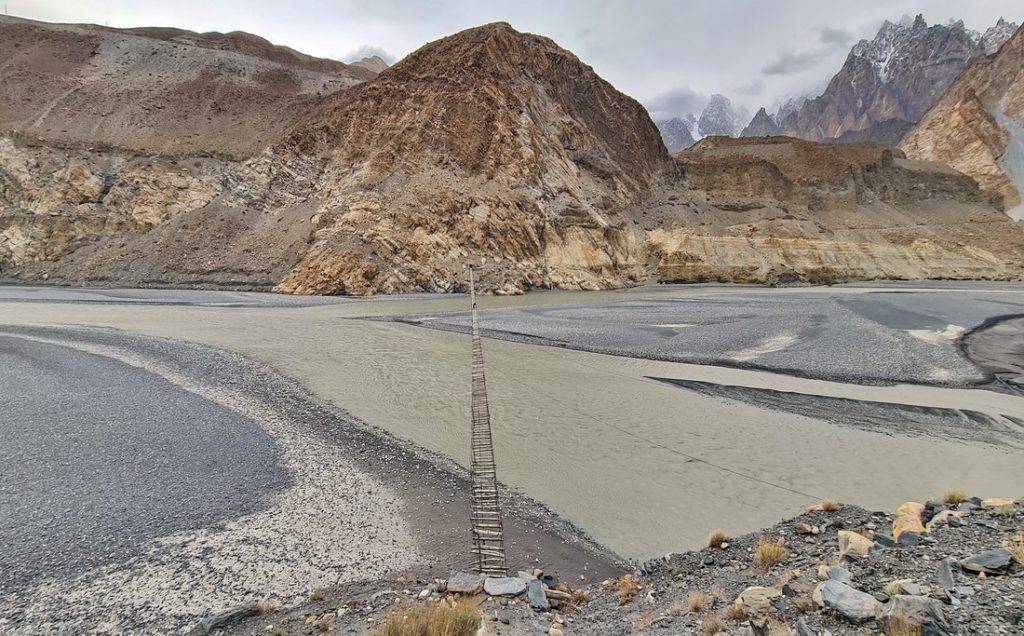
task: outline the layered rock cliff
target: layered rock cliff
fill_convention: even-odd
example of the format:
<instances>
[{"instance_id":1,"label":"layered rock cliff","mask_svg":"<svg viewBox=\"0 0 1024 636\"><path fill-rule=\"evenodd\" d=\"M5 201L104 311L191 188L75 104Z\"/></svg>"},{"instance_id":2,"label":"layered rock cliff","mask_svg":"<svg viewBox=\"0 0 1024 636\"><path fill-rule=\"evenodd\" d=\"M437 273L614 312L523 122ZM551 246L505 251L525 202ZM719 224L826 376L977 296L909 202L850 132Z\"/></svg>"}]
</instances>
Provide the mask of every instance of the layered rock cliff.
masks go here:
<instances>
[{"instance_id":1,"label":"layered rock cliff","mask_svg":"<svg viewBox=\"0 0 1024 636\"><path fill-rule=\"evenodd\" d=\"M995 54L978 59L960 76L943 97L904 138L899 146L911 157L945 162L976 179L999 204L1019 219L1024 219L1021 195L1024 190L1024 29L1020 29Z\"/></svg>"},{"instance_id":2,"label":"layered rock cliff","mask_svg":"<svg viewBox=\"0 0 1024 636\"><path fill-rule=\"evenodd\" d=\"M35 120L58 122L64 99L39 104L0 138L0 275L10 280L97 284L258 288L294 293L364 294L465 289L468 263L477 267L483 288L511 294L540 285L592 290L659 280L826 281L863 278L1020 277L1022 229L994 208L970 178L942 166L906 161L872 144L835 148L781 138L731 140L711 137L673 160L644 109L548 38L517 32L506 24L492 24L433 42L365 82L333 62L316 72L339 77L336 90L278 92L268 108L287 121L269 121L246 103L207 114L210 136L173 145L167 136L141 129L137 137L104 126L51 128L49 137L36 134ZM123 86L110 86L74 65L47 68L97 94L123 95ZM249 68L275 63L279 48L229 52ZM213 86L252 86L227 66L212 69ZM142 38L133 47L159 47L188 35L165 38L115 32L116 38ZM171 112L147 114L146 125L172 126L176 101ZM29 91L9 68L2 71L16 85L2 101ZM244 114L250 127L247 138L236 137L233 126ZM213 153L218 139L229 139L231 152ZM285 65L278 70L299 75L308 68ZM32 29L56 29L66 38L68 28L31 24Z\"/></svg>"}]
</instances>

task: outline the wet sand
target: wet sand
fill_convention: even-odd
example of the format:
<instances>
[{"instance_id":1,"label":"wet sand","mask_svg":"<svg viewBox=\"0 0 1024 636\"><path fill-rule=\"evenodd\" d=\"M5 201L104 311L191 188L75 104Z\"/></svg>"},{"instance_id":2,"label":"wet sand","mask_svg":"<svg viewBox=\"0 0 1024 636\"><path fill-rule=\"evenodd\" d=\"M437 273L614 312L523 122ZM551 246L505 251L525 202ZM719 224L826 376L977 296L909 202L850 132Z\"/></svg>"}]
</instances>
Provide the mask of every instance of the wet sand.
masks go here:
<instances>
[{"instance_id":1,"label":"wet sand","mask_svg":"<svg viewBox=\"0 0 1024 636\"><path fill-rule=\"evenodd\" d=\"M996 496L1016 496L1024 478L1024 452L983 442L866 430L673 387L652 378L670 378L915 406L975 411L994 416L1024 418L1024 398L985 390L911 385L867 386L787 376L755 370L646 360L487 339L485 349L500 480L542 502L624 557L645 557L702 545L710 529L721 527L737 534L765 527L824 497L878 509L892 508L906 498L955 486ZM461 334L363 318L384 315L418 315L465 310L464 298L363 301L297 308L270 308L0 303L0 323L97 325L193 341L237 352L266 363L364 421L465 465L468 460L469 338ZM665 289L585 294L543 294L482 300L484 307L507 307L674 297L699 298L734 291L708 288ZM856 295L869 290L847 287L819 292ZM776 297L796 293L789 290L762 290Z\"/></svg>"}]
</instances>

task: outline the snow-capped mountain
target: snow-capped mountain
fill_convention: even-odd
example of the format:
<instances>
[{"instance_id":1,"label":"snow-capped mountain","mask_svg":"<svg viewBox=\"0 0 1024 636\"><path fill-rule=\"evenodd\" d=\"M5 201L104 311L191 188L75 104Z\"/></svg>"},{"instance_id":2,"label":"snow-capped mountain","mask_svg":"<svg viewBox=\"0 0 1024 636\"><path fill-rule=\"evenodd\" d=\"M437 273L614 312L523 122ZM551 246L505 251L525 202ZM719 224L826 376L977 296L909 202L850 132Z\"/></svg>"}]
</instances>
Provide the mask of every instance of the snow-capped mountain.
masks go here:
<instances>
[{"instance_id":1,"label":"snow-capped mountain","mask_svg":"<svg viewBox=\"0 0 1024 636\"><path fill-rule=\"evenodd\" d=\"M731 100L719 94L714 94L710 99L697 121L698 131L702 137L714 135L737 136L743 125L736 110L732 107Z\"/></svg>"},{"instance_id":2,"label":"snow-capped mountain","mask_svg":"<svg viewBox=\"0 0 1024 636\"><path fill-rule=\"evenodd\" d=\"M846 133L856 133L855 137L893 144L937 102L964 68L977 56L999 48L1018 26L1002 20L982 35L965 28L962 21L929 26L922 15L912 19L906 17L898 23L885 21L873 40L862 40L853 46L842 68L819 97L804 102L797 111L785 114L779 122L785 134L818 141L838 138Z\"/></svg>"},{"instance_id":3,"label":"snow-capped mountain","mask_svg":"<svg viewBox=\"0 0 1024 636\"><path fill-rule=\"evenodd\" d=\"M691 131L695 123L695 118L691 113L688 117L689 121L679 117L675 117L667 120L656 122L657 127L661 133L662 139L666 147L671 154L677 153L693 145L696 142Z\"/></svg>"}]
</instances>

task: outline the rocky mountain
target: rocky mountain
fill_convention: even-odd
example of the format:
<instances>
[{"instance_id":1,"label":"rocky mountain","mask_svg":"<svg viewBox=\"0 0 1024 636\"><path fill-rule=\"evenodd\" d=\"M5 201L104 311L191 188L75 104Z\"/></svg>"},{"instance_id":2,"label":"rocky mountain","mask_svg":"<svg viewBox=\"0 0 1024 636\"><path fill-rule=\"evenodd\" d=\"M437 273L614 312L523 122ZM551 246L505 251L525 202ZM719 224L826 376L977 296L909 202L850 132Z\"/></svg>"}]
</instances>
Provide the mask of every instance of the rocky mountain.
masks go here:
<instances>
[{"instance_id":1,"label":"rocky mountain","mask_svg":"<svg viewBox=\"0 0 1024 636\"><path fill-rule=\"evenodd\" d=\"M850 131L860 131L855 138L876 140L885 143L896 143L900 129L909 129L943 94L970 61L987 50L996 49L1017 26L1002 21L982 36L965 28L962 22L929 26L919 14L913 21L907 18L898 23L885 22L873 40L862 40L853 47L842 68L819 97L804 102L798 110L787 115L780 123L785 134L811 140L826 140L836 138Z\"/></svg>"},{"instance_id":2,"label":"rocky mountain","mask_svg":"<svg viewBox=\"0 0 1024 636\"><path fill-rule=\"evenodd\" d=\"M696 142L691 131L695 122L690 122L678 117L669 119L657 122L657 126L661 134L663 141L670 154L674 154L691 146Z\"/></svg>"},{"instance_id":3,"label":"rocky mountain","mask_svg":"<svg viewBox=\"0 0 1024 636\"><path fill-rule=\"evenodd\" d=\"M768 114L765 108L762 107L755 115L748 125L744 128L740 134L743 137L766 137L777 136L781 134L781 130L774 117Z\"/></svg>"},{"instance_id":4,"label":"rocky mountain","mask_svg":"<svg viewBox=\"0 0 1024 636\"><path fill-rule=\"evenodd\" d=\"M365 69L377 74L390 67L383 59L378 56L374 55L372 56L364 57L357 61L352 63L351 65Z\"/></svg>"},{"instance_id":5,"label":"rocky mountain","mask_svg":"<svg viewBox=\"0 0 1024 636\"><path fill-rule=\"evenodd\" d=\"M1021 201L1024 190L1024 29L1020 29L994 54L977 59L953 84L942 98L903 139L900 147L911 157L944 162L975 178L990 195L1016 218L1024 220L1024 206Z\"/></svg>"},{"instance_id":6,"label":"rocky mountain","mask_svg":"<svg viewBox=\"0 0 1024 636\"><path fill-rule=\"evenodd\" d=\"M993 207L970 178L937 164L907 161L871 144L840 148L774 137L755 140L712 137L672 158L644 108L548 38L518 32L506 24L483 25L428 44L379 75L338 63L305 59L249 36L143 33L3 20L11 62L0 68L5 87L0 100L8 131L0 135L0 275L4 280L140 286L213 286L301 293L358 294L463 290L473 263L483 289L510 294L541 285L578 289L614 288L650 280L823 281L868 278L1015 278L1024 273L1024 228ZM129 44L132 51L164 51L136 58L146 71L98 75L95 64L115 63ZM103 98L102 108L68 113L65 102L81 106L79 92ZM188 136L197 117L205 119L200 137ZM139 84L150 72L162 74L161 84ZM106 124L105 112L118 114L121 129ZM53 97L46 101L30 95L36 85ZM190 80L210 89L189 94ZM264 114L248 102L260 98Z\"/></svg>"},{"instance_id":7,"label":"rocky mountain","mask_svg":"<svg viewBox=\"0 0 1024 636\"><path fill-rule=\"evenodd\" d=\"M1009 22L1000 17L996 24L985 31L978 40L977 54L991 55L997 52L1000 47L1011 37L1018 28L1017 24Z\"/></svg>"},{"instance_id":8,"label":"rocky mountain","mask_svg":"<svg viewBox=\"0 0 1024 636\"><path fill-rule=\"evenodd\" d=\"M731 101L727 98L719 94L712 95L697 121L698 129L701 137L714 135L731 136L736 136L742 127L741 120L736 110L733 109Z\"/></svg>"},{"instance_id":9,"label":"rocky mountain","mask_svg":"<svg viewBox=\"0 0 1024 636\"><path fill-rule=\"evenodd\" d=\"M17 130L32 137L63 144L106 145L152 153L200 152L241 157L261 150L287 129L296 114L322 97L375 77L371 71L330 60L313 58L246 33L200 34L174 29L154 28L118 30L89 25L54 25L0 16L0 80L5 88L0 103L0 130Z\"/></svg>"}]
</instances>

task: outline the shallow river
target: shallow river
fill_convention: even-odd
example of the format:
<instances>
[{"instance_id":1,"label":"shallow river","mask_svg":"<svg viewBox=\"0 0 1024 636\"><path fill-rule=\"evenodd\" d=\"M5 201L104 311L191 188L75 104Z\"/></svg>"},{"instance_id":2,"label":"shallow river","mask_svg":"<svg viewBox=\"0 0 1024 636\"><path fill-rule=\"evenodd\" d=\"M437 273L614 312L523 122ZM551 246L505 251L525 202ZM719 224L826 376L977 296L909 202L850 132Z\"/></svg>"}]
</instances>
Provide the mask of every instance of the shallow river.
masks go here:
<instances>
[{"instance_id":1,"label":"shallow river","mask_svg":"<svg viewBox=\"0 0 1024 636\"><path fill-rule=\"evenodd\" d=\"M811 380L757 371L644 360L488 339L484 344L500 479L550 506L625 557L643 557L699 546L714 527L738 534L768 525L822 498L835 499L878 509L891 509L905 499L938 496L944 488L959 487L988 496L1019 496L1024 479L1024 450L1017 446L872 432L691 392L648 378L658 376L861 399L980 411L1024 420L1024 398L982 390L913 386L871 387ZM231 307L29 302L0 302L0 332L3 324L77 324L113 327L151 335L179 338L234 350L271 365L365 421L465 464L469 456L469 338L461 334L369 319L373 315L420 314L465 310L467 300L455 297L353 301L302 307ZM686 289L577 294L565 293L482 299L483 307L613 301L653 295L700 296L707 293L728 294L730 290ZM849 288L820 292L859 294L865 290Z\"/></svg>"}]
</instances>

